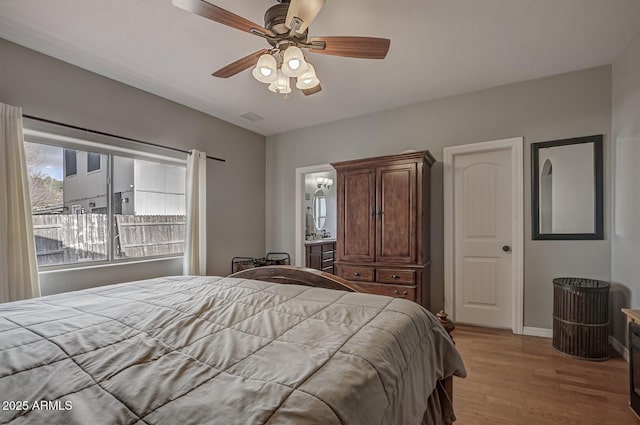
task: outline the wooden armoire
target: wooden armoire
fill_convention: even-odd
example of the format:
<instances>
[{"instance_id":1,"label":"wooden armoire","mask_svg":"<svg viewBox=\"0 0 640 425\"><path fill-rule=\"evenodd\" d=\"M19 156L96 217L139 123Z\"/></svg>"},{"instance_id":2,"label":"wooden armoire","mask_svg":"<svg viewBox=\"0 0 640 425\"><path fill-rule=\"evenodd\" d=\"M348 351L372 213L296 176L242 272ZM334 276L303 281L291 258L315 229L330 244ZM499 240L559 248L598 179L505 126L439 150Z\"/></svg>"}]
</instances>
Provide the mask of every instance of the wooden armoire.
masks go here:
<instances>
[{"instance_id":1,"label":"wooden armoire","mask_svg":"<svg viewBox=\"0 0 640 425\"><path fill-rule=\"evenodd\" d=\"M337 211L338 217L335 274L355 283L367 291L378 294L406 298L427 307L429 303L430 229L430 169L435 160L428 150L395 155L332 163L337 172Z\"/></svg>"}]
</instances>

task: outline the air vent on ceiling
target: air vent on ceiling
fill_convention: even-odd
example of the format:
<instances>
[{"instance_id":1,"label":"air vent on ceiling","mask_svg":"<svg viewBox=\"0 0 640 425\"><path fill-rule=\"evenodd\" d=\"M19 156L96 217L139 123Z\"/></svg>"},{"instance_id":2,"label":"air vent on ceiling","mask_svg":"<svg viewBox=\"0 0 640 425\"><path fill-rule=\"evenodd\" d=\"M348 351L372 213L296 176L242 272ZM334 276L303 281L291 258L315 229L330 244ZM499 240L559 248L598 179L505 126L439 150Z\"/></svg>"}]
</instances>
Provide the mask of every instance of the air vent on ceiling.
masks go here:
<instances>
[{"instance_id":1,"label":"air vent on ceiling","mask_svg":"<svg viewBox=\"0 0 640 425\"><path fill-rule=\"evenodd\" d=\"M263 119L263 117L257 114L250 112L248 112L241 115L241 117L253 122L258 121Z\"/></svg>"}]
</instances>

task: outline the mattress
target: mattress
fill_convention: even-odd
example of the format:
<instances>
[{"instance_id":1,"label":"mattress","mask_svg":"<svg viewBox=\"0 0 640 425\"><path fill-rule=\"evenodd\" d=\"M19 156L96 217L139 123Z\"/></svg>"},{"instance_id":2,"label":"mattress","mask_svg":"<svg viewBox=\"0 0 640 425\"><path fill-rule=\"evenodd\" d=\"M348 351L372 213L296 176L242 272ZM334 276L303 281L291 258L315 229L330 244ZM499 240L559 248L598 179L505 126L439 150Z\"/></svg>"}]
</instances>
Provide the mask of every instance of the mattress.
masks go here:
<instances>
[{"instance_id":1,"label":"mattress","mask_svg":"<svg viewBox=\"0 0 640 425\"><path fill-rule=\"evenodd\" d=\"M452 375L465 376L464 365L449 336L430 313L415 303L396 298L234 278L177 276L113 285L0 305L0 423L23 424L300 424L421 424L431 394L439 380Z\"/></svg>"}]
</instances>

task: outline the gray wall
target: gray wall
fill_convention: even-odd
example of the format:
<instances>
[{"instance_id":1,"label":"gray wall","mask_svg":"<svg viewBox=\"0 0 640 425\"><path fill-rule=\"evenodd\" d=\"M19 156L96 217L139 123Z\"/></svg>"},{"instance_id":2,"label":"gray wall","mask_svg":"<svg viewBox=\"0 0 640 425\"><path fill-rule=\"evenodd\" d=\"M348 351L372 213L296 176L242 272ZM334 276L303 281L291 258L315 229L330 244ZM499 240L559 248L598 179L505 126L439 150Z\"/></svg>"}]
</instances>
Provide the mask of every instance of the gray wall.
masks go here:
<instances>
[{"instance_id":1,"label":"gray wall","mask_svg":"<svg viewBox=\"0 0 640 425\"><path fill-rule=\"evenodd\" d=\"M0 39L0 102L22 107L24 113L128 137L186 149L201 149L211 155L226 158L226 164L208 160L207 175L207 274L227 275L230 271L230 263L233 255L262 256L265 252L265 195L261 185L256 184L265 178L265 137L186 107ZM166 260L152 265L145 263L118 268L88 269L41 274L41 285L44 294L70 289L79 289L88 284L105 284L168 274L182 274L180 261Z\"/></svg>"},{"instance_id":2,"label":"gray wall","mask_svg":"<svg viewBox=\"0 0 640 425\"><path fill-rule=\"evenodd\" d=\"M640 37L638 35L614 61L613 68L613 159L614 168L612 188L614 193L613 208L612 257L612 279L613 283L611 291L612 318L614 325L614 337L621 342L625 341L625 320L620 311L621 306L640 309L640 166Z\"/></svg>"},{"instance_id":3,"label":"gray wall","mask_svg":"<svg viewBox=\"0 0 640 425\"><path fill-rule=\"evenodd\" d=\"M295 168L343 160L397 153L410 149L429 149L440 162L444 147L524 135L525 145L525 326L550 328L552 323L552 277L571 275L610 279L610 234L606 232L605 241L532 241L530 227L530 143L597 134L605 134L605 185L609 184L609 137L611 129L611 66L604 66L417 104L268 137L266 181L267 201L267 250L294 252L294 214ZM433 170L432 195L432 267L431 310L438 310L443 304L443 181L442 164L438 161ZM605 217L605 229L609 229L609 213ZM605 193L607 213L610 193Z\"/></svg>"}]
</instances>

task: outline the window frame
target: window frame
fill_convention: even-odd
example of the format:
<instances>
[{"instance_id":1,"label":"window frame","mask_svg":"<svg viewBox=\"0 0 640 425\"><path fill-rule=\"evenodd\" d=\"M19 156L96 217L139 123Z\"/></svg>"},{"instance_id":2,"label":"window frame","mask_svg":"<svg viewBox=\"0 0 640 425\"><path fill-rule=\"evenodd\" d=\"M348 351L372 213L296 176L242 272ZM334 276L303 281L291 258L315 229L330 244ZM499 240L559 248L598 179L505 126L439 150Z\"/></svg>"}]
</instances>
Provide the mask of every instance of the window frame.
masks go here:
<instances>
[{"instance_id":1,"label":"window frame","mask_svg":"<svg viewBox=\"0 0 640 425\"><path fill-rule=\"evenodd\" d=\"M67 178L76 177L78 174L78 150L74 148L71 148L63 147L63 171L64 177L62 178ZM72 174L68 174L67 159L67 151L72 151L74 152L75 160L75 172Z\"/></svg>"},{"instance_id":2,"label":"window frame","mask_svg":"<svg viewBox=\"0 0 640 425\"><path fill-rule=\"evenodd\" d=\"M38 272L42 272L105 266L176 258L183 258L185 253L126 258L120 258L115 255L116 242L113 237L113 230L115 217L113 205L113 157L118 156L179 166L186 168L187 163L186 154L177 154L173 156L140 150L137 146L130 143L123 147L121 142L114 146L88 140L71 137L24 128L23 133L24 142L48 145L76 151L76 174L66 177L66 164L63 158L63 178L73 178L78 176L77 169L77 161L78 151L89 152L106 156L107 176L106 174L107 212L109 225L106 232L107 242L107 258L103 260L90 261L38 266ZM101 159L101 170L104 168Z\"/></svg>"},{"instance_id":3,"label":"window frame","mask_svg":"<svg viewBox=\"0 0 640 425\"><path fill-rule=\"evenodd\" d=\"M104 154L99 153L86 151L87 156L86 167L86 171L87 175L88 175L101 172L103 170L102 161L102 155ZM92 155L97 155L98 157L99 163L99 167L98 168L93 170L89 170L89 156ZM107 161L109 161L109 158L107 158Z\"/></svg>"}]
</instances>

